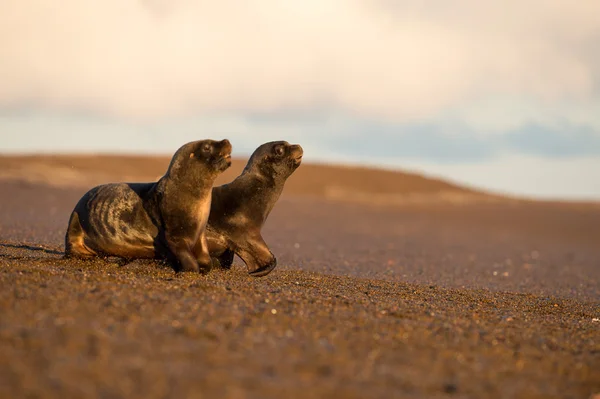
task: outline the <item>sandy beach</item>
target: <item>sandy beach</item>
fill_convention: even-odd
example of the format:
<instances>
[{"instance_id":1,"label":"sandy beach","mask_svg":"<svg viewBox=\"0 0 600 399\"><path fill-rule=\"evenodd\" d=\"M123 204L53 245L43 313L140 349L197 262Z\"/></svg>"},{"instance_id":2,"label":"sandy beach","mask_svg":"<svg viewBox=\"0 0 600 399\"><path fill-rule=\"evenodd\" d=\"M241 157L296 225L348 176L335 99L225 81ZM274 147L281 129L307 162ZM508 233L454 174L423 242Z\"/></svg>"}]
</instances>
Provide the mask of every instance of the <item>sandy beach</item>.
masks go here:
<instances>
[{"instance_id":1,"label":"sandy beach","mask_svg":"<svg viewBox=\"0 0 600 399\"><path fill-rule=\"evenodd\" d=\"M160 262L135 261L124 266L113 259L85 262L62 259L64 234L70 212L81 195L94 185L114 181L152 181L165 171L168 157L76 156L0 156L0 396L42 398L162 398L166 397L277 398L451 397L466 398L588 398L600 389L600 204L532 201L506 198L407 173L305 164L295 173L265 226L264 236L280 263L273 273L263 278L250 278L238 258L231 271L214 271L206 276L178 276ZM219 180L219 184L233 179L244 165L240 159Z\"/></svg>"}]
</instances>

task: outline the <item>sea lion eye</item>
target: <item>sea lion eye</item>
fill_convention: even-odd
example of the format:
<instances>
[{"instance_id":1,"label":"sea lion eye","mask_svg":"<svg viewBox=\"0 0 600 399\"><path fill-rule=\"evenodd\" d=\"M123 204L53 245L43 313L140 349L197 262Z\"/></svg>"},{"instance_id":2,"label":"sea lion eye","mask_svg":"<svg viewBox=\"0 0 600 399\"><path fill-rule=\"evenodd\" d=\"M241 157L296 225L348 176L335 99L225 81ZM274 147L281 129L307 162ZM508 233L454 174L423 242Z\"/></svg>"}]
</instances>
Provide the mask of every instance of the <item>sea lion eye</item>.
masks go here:
<instances>
[{"instance_id":1,"label":"sea lion eye","mask_svg":"<svg viewBox=\"0 0 600 399\"><path fill-rule=\"evenodd\" d=\"M283 146L280 145L276 147L274 152L275 152L276 155L281 156L285 153L285 150Z\"/></svg>"}]
</instances>

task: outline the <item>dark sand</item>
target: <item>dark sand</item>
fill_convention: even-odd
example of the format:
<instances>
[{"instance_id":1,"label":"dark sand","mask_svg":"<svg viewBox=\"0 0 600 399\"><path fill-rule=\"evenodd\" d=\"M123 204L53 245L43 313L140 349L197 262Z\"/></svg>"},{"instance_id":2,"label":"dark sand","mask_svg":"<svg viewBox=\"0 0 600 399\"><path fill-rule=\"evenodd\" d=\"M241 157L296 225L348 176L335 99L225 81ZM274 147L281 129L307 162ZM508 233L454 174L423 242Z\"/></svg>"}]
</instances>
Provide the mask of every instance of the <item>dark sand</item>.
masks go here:
<instances>
[{"instance_id":1,"label":"dark sand","mask_svg":"<svg viewBox=\"0 0 600 399\"><path fill-rule=\"evenodd\" d=\"M84 171L60 187L43 184L54 169L41 170L34 182L20 181L19 166L33 159L0 159L6 180L0 181L0 397L122 398L207 397L232 398L376 397L587 398L600 391L600 205L545 203L503 200L412 175L361 171L361 180L348 179L348 170L305 165L299 169L265 227L264 236L281 263L271 275L258 279L248 277L239 259L231 272L214 271L207 276L176 276L167 266L146 260L121 266L114 260L82 262L62 260L64 232L70 211L81 194L100 180L115 181L161 173L164 160L139 162L117 157L110 164L116 170L93 176ZM134 166L120 180L115 162ZM336 181L319 180L320 175Z\"/></svg>"}]
</instances>

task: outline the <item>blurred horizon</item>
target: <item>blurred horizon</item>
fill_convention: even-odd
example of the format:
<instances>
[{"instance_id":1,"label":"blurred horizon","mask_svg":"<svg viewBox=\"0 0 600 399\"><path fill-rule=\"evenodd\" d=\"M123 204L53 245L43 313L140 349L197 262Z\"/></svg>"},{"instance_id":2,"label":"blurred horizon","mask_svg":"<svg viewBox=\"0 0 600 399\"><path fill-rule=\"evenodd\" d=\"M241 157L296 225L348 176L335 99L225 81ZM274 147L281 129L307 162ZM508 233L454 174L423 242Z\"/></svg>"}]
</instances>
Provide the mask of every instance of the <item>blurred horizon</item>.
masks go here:
<instances>
[{"instance_id":1,"label":"blurred horizon","mask_svg":"<svg viewBox=\"0 0 600 399\"><path fill-rule=\"evenodd\" d=\"M535 198L600 200L600 3L588 2L575 7L568 1L514 0L481 3L474 0L460 0L449 5L441 1L338 0L215 2L204 0L108 0L104 2L65 0L60 8L40 0L7 0L0 5L0 147L0 154L29 153L105 153L170 155L184 142L205 138L230 138L236 157L247 156L264 141L285 140L303 145L307 161L359 165L411 171L494 192Z\"/></svg>"}]
</instances>

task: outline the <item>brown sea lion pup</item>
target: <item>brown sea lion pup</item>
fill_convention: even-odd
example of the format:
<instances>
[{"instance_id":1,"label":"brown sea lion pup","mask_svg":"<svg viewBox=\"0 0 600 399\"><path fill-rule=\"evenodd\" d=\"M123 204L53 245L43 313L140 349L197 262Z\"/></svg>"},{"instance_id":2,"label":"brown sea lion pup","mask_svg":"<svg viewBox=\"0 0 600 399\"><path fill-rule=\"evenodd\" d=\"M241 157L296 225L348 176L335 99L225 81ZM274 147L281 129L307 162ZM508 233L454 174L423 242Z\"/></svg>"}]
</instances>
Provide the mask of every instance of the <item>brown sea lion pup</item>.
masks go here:
<instances>
[{"instance_id":1,"label":"brown sea lion pup","mask_svg":"<svg viewBox=\"0 0 600 399\"><path fill-rule=\"evenodd\" d=\"M300 145L291 145L285 141L264 143L254 151L241 175L228 184L213 188L213 197L210 215L207 227L207 238L211 257L215 258L223 268L230 269L235 253L245 262L250 275L260 277L268 274L277 266L277 261L261 235L261 229L283 190L285 182L300 165L304 151Z\"/></svg>"},{"instance_id":2,"label":"brown sea lion pup","mask_svg":"<svg viewBox=\"0 0 600 399\"><path fill-rule=\"evenodd\" d=\"M231 165L231 145L229 141L200 140L188 143L179 148L172 158L166 174L154 183L116 183L97 186L86 193L78 202L71 215L65 239L65 257L89 258L95 256L115 256L127 259L150 258L167 260L176 271L208 273L212 263L208 250L206 238L206 225L210 211L213 182L217 176Z\"/></svg>"}]
</instances>

